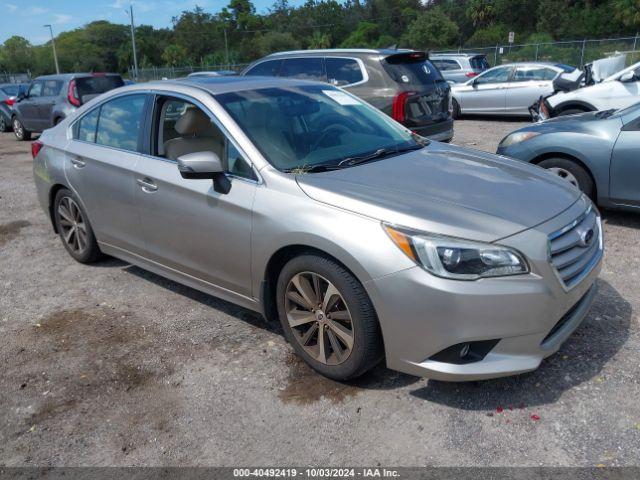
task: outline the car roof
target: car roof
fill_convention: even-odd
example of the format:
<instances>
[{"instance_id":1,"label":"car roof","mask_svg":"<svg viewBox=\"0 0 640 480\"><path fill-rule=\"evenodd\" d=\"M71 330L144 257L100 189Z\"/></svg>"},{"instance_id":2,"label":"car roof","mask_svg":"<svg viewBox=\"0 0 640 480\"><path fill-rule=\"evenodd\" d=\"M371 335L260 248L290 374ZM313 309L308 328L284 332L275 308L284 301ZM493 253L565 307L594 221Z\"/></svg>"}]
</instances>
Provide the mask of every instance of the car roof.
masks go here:
<instances>
[{"instance_id":1,"label":"car roof","mask_svg":"<svg viewBox=\"0 0 640 480\"><path fill-rule=\"evenodd\" d=\"M557 70L562 70L558 63L550 62L546 62L538 61L540 62L532 61L526 62L513 62L497 65L491 68L502 67L527 66L545 66L553 68Z\"/></svg>"},{"instance_id":2,"label":"car roof","mask_svg":"<svg viewBox=\"0 0 640 480\"><path fill-rule=\"evenodd\" d=\"M322 85L328 88L333 88L329 84L291 78L252 76L221 76L217 77L195 77L170 80L156 81L142 84L138 84L119 88L117 91L146 89L163 90L170 89L170 85L179 86L190 86L205 90L214 95L240 91L252 90L264 88L310 85Z\"/></svg>"},{"instance_id":3,"label":"car roof","mask_svg":"<svg viewBox=\"0 0 640 480\"><path fill-rule=\"evenodd\" d=\"M285 51L273 53L263 58L271 58L281 56L313 54L366 54L389 55L400 53L412 52L417 50L407 49L375 49L353 48L342 48L340 49L321 49L299 50Z\"/></svg>"},{"instance_id":4,"label":"car roof","mask_svg":"<svg viewBox=\"0 0 640 480\"><path fill-rule=\"evenodd\" d=\"M120 75L116 73L105 72L107 73L75 73L55 74L39 76L33 80L66 80L74 78L82 77L101 76L109 76Z\"/></svg>"},{"instance_id":5,"label":"car roof","mask_svg":"<svg viewBox=\"0 0 640 480\"><path fill-rule=\"evenodd\" d=\"M430 53L429 56L430 58L441 57L474 57L479 56L486 57L486 54L482 53Z\"/></svg>"}]
</instances>

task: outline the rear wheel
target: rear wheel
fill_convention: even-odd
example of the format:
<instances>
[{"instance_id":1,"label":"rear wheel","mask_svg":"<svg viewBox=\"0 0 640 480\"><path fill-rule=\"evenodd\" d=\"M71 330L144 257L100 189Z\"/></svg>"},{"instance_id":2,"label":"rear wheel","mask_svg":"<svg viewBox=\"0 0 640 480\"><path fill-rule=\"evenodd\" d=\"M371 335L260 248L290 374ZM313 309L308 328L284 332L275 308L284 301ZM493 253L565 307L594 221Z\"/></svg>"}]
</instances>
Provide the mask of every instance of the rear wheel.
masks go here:
<instances>
[{"instance_id":1,"label":"rear wheel","mask_svg":"<svg viewBox=\"0 0 640 480\"><path fill-rule=\"evenodd\" d=\"M376 364L382 357L382 343L375 311L364 289L358 280L343 267L330 258L308 253L292 259L284 267L279 276L277 287L277 303L279 317L287 339L297 353L316 371L334 380L345 380L362 375Z\"/></svg>"},{"instance_id":2,"label":"rear wheel","mask_svg":"<svg viewBox=\"0 0 640 480\"><path fill-rule=\"evenodd\" d=\"M91 263L99 260L102 256L92 229L86 214L82 208L78 199L72 192L66 189L61 189L56 195L54 202L54 219L58 233L66 250L76 260L81 263Z\"/></svg>"},{"instance_id":3,"label":"rear wheel","mask_svg":"<svg viewBox=\"0 0 640 480\"><path fill-rule=\"evenodd\" d=\"M540 166L548 170L578 188L588 196L593 199L595 191L595 185L589 173L579 164L571 160L563 158L550 158L539 163Z\"/></svg>"},{"instance_id":4,"label":"rear wheel","mask_svg":"<svg viewBox=\"0 0 640 480\"><path fill-rule=\"evenodd\" d=\"M25 141L31 139L31 132L25 129L22 123L17 117L13 117L12 121L12 125L15 137L19 141Z\"/></svg>"}]
</instances>

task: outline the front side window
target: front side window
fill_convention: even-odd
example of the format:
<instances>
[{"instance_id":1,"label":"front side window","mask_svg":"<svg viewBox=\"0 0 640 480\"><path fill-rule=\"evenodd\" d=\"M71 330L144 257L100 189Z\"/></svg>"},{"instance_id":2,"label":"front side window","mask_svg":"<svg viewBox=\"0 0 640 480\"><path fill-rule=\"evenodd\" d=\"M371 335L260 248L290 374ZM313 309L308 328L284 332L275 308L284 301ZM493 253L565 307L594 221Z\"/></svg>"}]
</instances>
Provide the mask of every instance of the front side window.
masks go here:
<instances>
[{"instance_id":1,"label":"front side window","mask_svg":"<svg viewBox=\"0 0 640 480\"><path fill-rule=\"evenodd\" d=\"M511 72L511 67L499 67L494 69L489 70L477 77L476 76L475 83L478 84L487 84L507 82L509 79Z\"/></svg>"},{"instance_id":2,"label":"front side window","mask_svg":"<svg viewBox=\"0 0 640 480\"><path fill-rule=\"evenodd\" d=\"M281 171L302 170L320 166L335 167L341 162L382 150L395 152L409 148L421 148L421 144L412 133L394 122L381 112L369 106L345 92L328 85L309 85L283 88L267 88L234 92L217 95L216 99L248 136L269 162Z\"/></svg>"},{"instance_id":3,"label":"front side window","mask_svg":"<svg viewBox=\"0 0 640 480\"><path fill-rule=\"evenodd\" d=\"M246 72L245 75L256 76L278 76L282 60L268 60L270 61L265 61L258 64Z\"/></svg>"},{"instance_id":4,"label":"front side window","mask_svg":"<svg viewBox=\"0 0 640 480\"><path fill-rule=\"evenodd\" d=\"M324 81L325 77L323 69L323 59L320 57L309 57L305 58L284 59L280 72L280 76L284 77L320 81Z\"/></svg>"},{"instance_id":5,"label":"front side window","mask_svg":"<svg viewBox=\"0 0 640 480\"><path fill-rule=\"evenodd\" d=\"M339 58L326 58L325 63L328 82L333 85L340 86L348 85L360 82L364 79L360 65L355 59Z\"/></svg>"},{"instance_id":6,"label":"front side window","mask_svg":"<svg viewBox=\"0 0 640 480\"><path fill-rule=\"evenodd\" d=\"M33 83L32 83L29 89L28 94L29 97L40 97L42 94L43 86L43 82L41 81L37 81Z\"/></svg>"},{"instance_id":7,"label":"front side window","mask_svg":"<svg viewBox=\"0 0 640 480\"><path fill-rule=\"evenodd\" d=\"M221 159L226 171L234 175L255 180L257 179L249 163L244 158L234 144L216 124L207 113L194 104L184 99L164 96L157 99L156 110L154 151L154 155L175 161L181 156L186 154L207 151L213 152Z\"/></svg>"},{"instance_id":8,"label":"front side window","mask_svg":"<svg viewBox=\"0 0 640 480\"><path fill-rule=\"evenodd\" d=\"M96 139L96 143L102 145L132 151L139 151L138 145L140 134L140 130L146 97L143 93L142 95L131 95L114 99L103 104L101 108L98 123Z\"/></svg>"}]
</instances>

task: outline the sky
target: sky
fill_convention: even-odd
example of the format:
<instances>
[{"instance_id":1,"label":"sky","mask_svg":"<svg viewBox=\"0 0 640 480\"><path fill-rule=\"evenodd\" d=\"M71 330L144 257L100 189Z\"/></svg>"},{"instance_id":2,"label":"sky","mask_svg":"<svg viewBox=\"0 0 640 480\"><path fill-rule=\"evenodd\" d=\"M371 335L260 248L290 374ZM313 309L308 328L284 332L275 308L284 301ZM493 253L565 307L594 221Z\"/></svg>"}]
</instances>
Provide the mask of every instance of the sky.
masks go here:
<instances>
[{"instance_id":1,"label":"sky","mask_svg":"<svg viewBox=\"0 0 640 480\"><path fill-rule=\"evenodd\" d=\"M95 20L106 20L116 23L128 23L128 16L125 12L133 2L135 24L149 24L155 27L171 27L171 19L183 10L192 9L197 5L212 13L217 12L228 4L229 0L57 0L0 0L0 44L13 35L23 36L36 45L44 43L50 39L49 31L42 26L51 23L55 36L62 31L71 30ZM259 13L265 12L274 4L273 0L252 0ZM289 5L294 6L302 4L304 0L290 0Z\"/></svg>"}]
</instances>

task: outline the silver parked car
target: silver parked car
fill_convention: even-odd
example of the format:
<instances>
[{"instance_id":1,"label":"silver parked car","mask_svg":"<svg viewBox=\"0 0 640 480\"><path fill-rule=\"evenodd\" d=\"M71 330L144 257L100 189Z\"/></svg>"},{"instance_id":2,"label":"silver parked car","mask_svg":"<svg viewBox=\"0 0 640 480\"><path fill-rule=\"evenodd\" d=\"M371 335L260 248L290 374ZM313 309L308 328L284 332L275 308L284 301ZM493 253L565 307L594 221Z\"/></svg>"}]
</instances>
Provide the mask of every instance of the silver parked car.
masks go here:
<instances>
[{"instance_id":1,"label":"silver parked car","mask_svg":"<svg viewBox=\"0 0 640 480\"><path fill-rule=\"evenodd\" d=\"M465 82L490 68L490 66L485 55L476 53L441 53L433 54L429 53L429 58L434 65L439 69L442 75L447 81L455 83Z\"/></svg>"},{"instance_id":2,"label":"silver parked car","mask_svg":"<svg viewBox=\"0 0 640 480\"><path fill-rule=\"evenodd\" d=\"M640 150L640 102L632 106L625 109L617 110L613 109L559 117L524 127L506 136L499 145L497 153L538 165L549 170L580 189L604 207L640 210L640 162L637 155Z\"/></svg>"},{"instance_id":3,"label":"silver parked car","mask_svg":"<svg viewBox=\"0 0 640 480\"><path fill-rule=\"evenodd\" d=\"M575 70L575 68L567 65L535 62L499 65L490 69L464 83L452 86L453 106L453 112L454 118L469 114L530 116L528 108L541 97L548 95L553 92L553 80L561 73Z\"/></svg>"},{"instance_id":4,"label":"silver parked car","mask_svg":"<svg viewBox=\"0 0 640 480\"><path fill-rule=\"evenodd\" d=\"M599 214L589 199L567 183L537 167L493 155L425 140L354 96L330 85L299 80L250 77L224 78L150 83L119 88L88 103L33 143L34 173L39 200L70 255L80 262L93 262L105 253L265 315L278 318L293 349L317 371L336 380L357 377L385 357L388 367L407 373L446 380L467 380L509 375L536 369L543 358L555 352L586 316L594 297L603 249Z\"/></svg>"}]
</instances>

